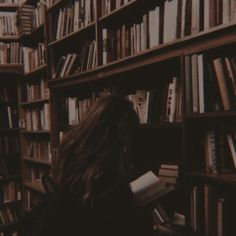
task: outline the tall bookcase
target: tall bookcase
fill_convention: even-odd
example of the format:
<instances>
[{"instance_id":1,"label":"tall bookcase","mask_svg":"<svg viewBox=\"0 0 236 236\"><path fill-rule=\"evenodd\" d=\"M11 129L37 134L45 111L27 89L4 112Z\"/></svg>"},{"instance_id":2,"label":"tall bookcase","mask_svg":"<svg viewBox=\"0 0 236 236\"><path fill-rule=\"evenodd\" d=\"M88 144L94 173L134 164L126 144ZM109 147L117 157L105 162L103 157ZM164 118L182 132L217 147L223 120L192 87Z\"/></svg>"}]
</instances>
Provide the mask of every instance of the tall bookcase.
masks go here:
<instances>
[{"instance_id":1,"label":"tall bookcase","mask_svg":"<svg viewBox=\"0 0 236 236\"><path fill-rule=\"evenodd\" d=\"M17 222L21 212L21 178L20 157L19 134L18 118L19 114L18 109L18 84L23 72L22 67L22 52L19 44L17 32L15 24L16 11L18 7L18 1L4 1L0 3L1 26L0 39L0 52L1 56L0 63L0 138L0 187L0 235L6 235L13 236L17 235Z\"/></svg>"},{"instance_id":2,"label":"tall bookcase","mask_svg":"<svg viewBox=\"0 0 236 236\"><path fill-rule=\"evenodd\" d=\"M24 69L24 75L19 87L20 95L19 103L20 111L20 118L21 130L20 134L21 140L21 159L23 183L23 206L24 210L30 210L40 199L44 192L41 182L42 175L49 174L51 158L51 149L50 112L50 108L49 104L50 100L49 95L47 71L47 57L45 47L46 42L45 15L46 5L41 1L29 1L24 2L18 10L18 28L20 36L20 41L23 49Z\"/></svg>"},{"instance_id":3,"label":"tall bookcase","mask_svg":"<svg viewBox=\"0 0 236 236\"><path fill-rule=\"evenodd\" d=\"M235 157L235 134L234 130L235 120L234 90L236 74L234 56L236 38L235 25L235 1L197 1L199 0L143 1L82 1L60 1L53 3L47 8L48 56L48 72L49 70L52 110L52 148L55 159L57 149L60 144L60 134L70 125L78 122L83 113L97 97L110 93L121 94L130 98L136 93L145 102L154 103L148 107L149 111L139 128L137 157L136 162L143 170L150 169L156 171L162 163L169 162L179 165L183 171L176 191L165 199L167 208L184 214L186 218L186 227L190 235L233 235L231 215L233 202L236 175L233 161ZM175 95L169 96L170 87Z\"/></svg>"}]
</instances>

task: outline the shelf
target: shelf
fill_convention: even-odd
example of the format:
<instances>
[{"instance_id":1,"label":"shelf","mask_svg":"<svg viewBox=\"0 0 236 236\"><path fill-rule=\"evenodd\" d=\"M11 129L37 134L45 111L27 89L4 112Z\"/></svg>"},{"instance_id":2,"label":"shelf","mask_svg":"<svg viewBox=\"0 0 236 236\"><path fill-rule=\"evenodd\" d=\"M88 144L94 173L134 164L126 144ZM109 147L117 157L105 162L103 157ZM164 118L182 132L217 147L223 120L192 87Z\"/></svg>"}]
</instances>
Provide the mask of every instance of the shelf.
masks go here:
<instances>
[{"instance_id":1,"label":"shelf","mask_svg":"<svg viewBox=\"0 0 236 236\"><path fill-rule=\"evenodd\" d=\"M26 134L50 134L51 131L49 130L39 130L35 131L31 130L32 131L26 130L21 130L21 133Z\"/></svg>"},{"instance_id":2,"label":"shelf","mask_svg":"<svg viewBox=\"0 0 236 236\"><path fill-rule=\"evenodd\" d=\"M67 87L71 87L76 85L89 82L98 81L132 71L149 65L153 65L160 62L176 58L181 56L188 55L193 53L200 52L225 45L236 41L236 23L232 23L225 25L221 25L199 33L176 40L172 42L166 43L144 51L135 55L129 56L113 62L98 67L92 70L87 71L68 76L68 77L60 79L56 79L50 82L50 86L54 89L58 89Z\"/></svg>"},{"instance_id":3,"label":"shelf","mask_svg":"<svg viewBox=\"0 0 236 236\"><path fill-rule=\"evenodd\" d=\"M27 188L40 193L44 194L45 192L44 188L41 182L27 182L29 183L24 183L24 186Z\"/></svg>"},{"instance_id":4,"label":"shelf","mask_svg":"<svg viewBox=\"0 0 236 236\"><path fill-rule=\"evenodd\" d=\"M24 34L19 37L19 41L23 42L25 45L26 41L28 43L39 42L43 40L44 38L44 23L43 23L38 27L30 34Z\"/></svg>"},{"instance_id":5,"label":"shelf","mask_svg":"<svg viewBox=\"0 0 236 236\"><path fill-rule=\"evenodd\" d=\"M142 128L149 128L153 129L151 128L161 129L176 128L178 129L182 127L182 124L180 123L164 123L162 124L140 124L139 127Z\"/></svg>"},{"instance_id":6,"label":"shelf","mask_svg":"<svg viewBox=\"0 0 236 236\"><path fill-rule=\"evenodd\" d=\"M53 11L57 8L61 8L60 7L70 1L68 0L60 0L58 1L54 4L52 6L48 7L47 11L49 12Z\"/></svg>"},{"instance_id":7,"label":"shelf","mask_svg":"<svg viewBox=\"0 0 236 236\"><path fill-rule=\"evenodd\" d=\"M43 65L32 71L24 74L24 76L29 77L35 76L42 73L46 71L47 67L46 63L45 65Z\"/></svg>"},{"instance_id":8,"label":"shelf","mask_svg":"<svg viewBox=\"0 0 236 236\"><path fill-rule=\"evenodd\" d=\"M201 113L196 114L192 113L194 114L187 114L183 117L189 120L194 120L215 119L233 118L236 118L236 111L223 111L219 112L208 112L200 114Z\"/></svg>"},{"instance_id":9,"label":"shelf","mask_svg":"<svg viewBox=\"0 0 236 236\"><path fill-rule=\"evenodd\" d=\"M95 30L95 22L91 23L85 26L77 31L71 33L67 35L66 35L60 39L59 39L48 44L48 47L52 47L61 46L63 44L67 44L69 40L75 39L75 38L79 37L82 33L86 33L86 31L91 30L93 27Z\"/></svg>"},{"instance_id":10,"label":"shelf","mask_svg":"<svg viewBox=\"0 0 236 236\"><path fill-rule=\"evenodd\" d=\"M108 14L105 15L100 17L99 20L102 23L106 22L106 21L111 19L109 18L115 17L119 17L120 14L129 13L125 11L129 11L131 7L137 6L137 7L141 4L146 2L144 0L144 2L136 0L133 0L127 3L128 4L123 5L120 7L116 9L115 9Z\"/></svg>"},{"instance_id":11,"label":"shelf","mask_svg":"<svg viewBox=\"0 0 236 236\"><path fill-rule=\"evenodd\" d=\"M223 173L208 173L201 171L200 171L189 172L188 176L192 178L196 178L203 181L207 181L216 183L221 184L231 184L236 185L236 170L235 172Z\"/></svg>"},{"instance_id":12,"label":"shelf","mask_svg":"<svg viewBox=\"0 0 236 236\"><path fill-rule=\"evenodd\" d=\"M12 75L16 75L23 74L23 65L21 64L0 64L0 72L1 74ZM3 77L2 79L4 79ZM8 77L7 79L9 79Z\"/></svg>"},{"instance_id":13,"label":"shelf","mask_svg":"<svg viewBox=\"0 0 236 236\"><path fill-rule=\"evenodd\" d=\"M1 133L4 132L2 133L9 132L18 132L21 130L18 128L0 128L0 133Z\"/></svg>"},{"instance_id":14,"label":"shelf","mask_svg":"<svg viewBox=\"0 0 236 236\"><path fill-rule=\"evenodd\" d=\"M51 163L50 162L46 160L42 160L28 157L23 157L22 160L25 161L29 162L36 163L44 165L51 166Z\"/></svg>"},{"instance_id":15,"label":"shelf","mask_svg":"<svg viewBox=\"0 0 236 236\"><path fill-rule=\"evenodd\" d=\"M0 183L9 182L9 181L13 181L21 179L21 176L19 175L13 175L15 176L4 177L0 177Z\"/></svg>"},{"instance_id":16,"label":"shelf","mask_svg":"<svg viewBox=\"0 0 236 236\"><path fill-rule=\"evenodd\" d=\"M26 102L20 103L20 106L27 106L36 105L44 103L49 102L49 98L42 98L44 99L39 99L28 102Z\"/></svg>"},{"instance_id":17,"label":"shelf","mask_svg":"<svg viewBox=\"0 0 236 236\"><path fill-rule=\"evenodd\" d=\"M5 42L6 43L11 42L15 42L19 40L19 37L17 36L0 36L0 42Z\"/></svg>"},{"instance_id":18,"label":"shelf","mask_svg":"<svg viewBox=\"0 0 236 236\"><path fill-rule=\"evenodd\" d=\"M6 206L14 206L19 204L23 201L21 200L13 200L15 201L10 201L0 202L0 208Z\"/></svg>"},{"instance_id":19,"label":"shelf","mask_svg":"<svg viewBox=\"0 0 236 236\"><path fill-rule=\"evenodd\" d=\"M19 8L19 4L7 3L0 3L0 9L1 11L8 10L17 10Z\"/></svg>"}]
</instances>

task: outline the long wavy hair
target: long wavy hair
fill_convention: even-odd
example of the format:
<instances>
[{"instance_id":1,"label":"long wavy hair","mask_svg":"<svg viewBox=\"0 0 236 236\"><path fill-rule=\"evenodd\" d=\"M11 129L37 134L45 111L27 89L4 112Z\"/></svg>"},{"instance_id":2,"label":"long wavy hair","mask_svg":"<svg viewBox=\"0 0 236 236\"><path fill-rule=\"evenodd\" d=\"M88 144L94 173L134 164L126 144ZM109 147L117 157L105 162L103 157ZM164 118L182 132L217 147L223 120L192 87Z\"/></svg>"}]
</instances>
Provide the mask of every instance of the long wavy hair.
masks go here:
<instances>
[{"instance_id":1,"label":"long wavy hair","mask_svg":"<svg viewBox=\"0 0 236 236\"><path fill-rule=\"evenodd\" d=\"M114 188L119 181L127 175L133 156L133 144L135 131L138 124L138 118L130 101L120 96L108 96L99 99L94 103L83 120L76 126L70 129L64 138L60 147L59 156L54 167L54 178L57 184L62 191L66 189L67 191L80 197L84 203L92 203L96 196L106 194Z\"/></svg>"}]
</instances>

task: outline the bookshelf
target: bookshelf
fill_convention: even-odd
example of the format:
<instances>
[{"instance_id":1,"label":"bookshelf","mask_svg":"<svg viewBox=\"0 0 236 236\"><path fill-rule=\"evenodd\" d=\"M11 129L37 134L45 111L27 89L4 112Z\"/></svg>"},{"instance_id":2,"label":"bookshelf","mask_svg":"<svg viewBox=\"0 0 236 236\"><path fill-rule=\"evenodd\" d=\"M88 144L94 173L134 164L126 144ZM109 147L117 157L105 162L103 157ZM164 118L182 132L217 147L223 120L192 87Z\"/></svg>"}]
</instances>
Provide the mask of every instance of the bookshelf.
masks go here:
<instances>
[{"instance_id":1,"label":"bookshelf","mask_svg":"<svg viewBox=\"0 0 236 236\"><path fill-rule=\"evenodd\" d=\"M57 150L63 130L78 122L82 114L97 97L106 95L105 91L114 94L120 94L129 97L135 103L135 97L142 97L146 103L145 96L157 100L152 106L158 106L158 98L161 109L152 114L148 112L138 130L139 149L137 153L137 164L144 170L150 169L157 171L163 162L171 162L181 166L182 172L179 185L174 195L166 200L166 205L172 213L176 211L185 215L186 229L190 235L229 235L234 235L227 230L234 223L229 220L233 213L234 205L232 200L235 195L235 168L232 157L235 153L235 122L234 86L236 74L234 56L236 38L235 23L236 25L235 10L236 6L234 1L199 1L195 0L149 1L110 1L106 0L98 1L65 1L50 2L46 12L47 20L46 28L49 81L52 123L52 153ZM213 171L206 169L205 156L209 154L230 159L227 168L217 168ZM171 87L175 92L174 102L171 106L172 112L172 118L166 114L168 93ZM209 144L211 138L215 142L216 152L213 146ZM77 11L78 4L82 11ZM228 207L231 203L232 209Z\"/></svg>"},{"instance_id":2,"label":"bookshelf","mask_svg":"<svg viewBox=\"0 0 236 236\"><path fill-rule=\"evenodd\" d=\"M19 87L20 126L21 148L22 183L23 187L23 210L28 211L35 205L42 196L43 191L43 187L41 183L41 176L50 172L51 155L51 151L50 102L50 96L48 86L47 63L46 38L45 17L46 7L42 1L25 1L20 7L17 12L19 39L23 48L24 68L24 75Z\"/></svg>"},{"instance_id":3,"label":"bookshelf","mask_svg":"<svg viewBox=\"0 0 236 236\"><path fill-rule=\"evenodd\" d=\"M18 117L19 116L18 105L18 87L19 79L22 75L22 65L18 64L12 64L8 64L0 65L0 107L1 113L0 118L1 122L0 135L0 173L0 216L1 220L0 227L0 234L4 236L7 235L17 235L17 222L21 214L22 203L21 192L21 179L20 156Z\"/></svg>"},{"instance_id":4,"label":"bookshelf","mask_svg":"<svg viewBox=\"0 0 236 236\"><path fill-rule=\"evenodd\" d=\"M18 102L18 88L19 78L21 78L23 70L22 63L22 50L20 46L17 31L15 24L16 16L16 12L19 5L18 1L1 1L0 6L1 29L0 36L0 97L0 163L0 211L0 235L5 236L7 235L12 236L18 235L17 230L17 222L22 212L21 179L20 156L20 148L19 141L20 143L18 120L19 115Z\"/></svg>"}]
</instances>

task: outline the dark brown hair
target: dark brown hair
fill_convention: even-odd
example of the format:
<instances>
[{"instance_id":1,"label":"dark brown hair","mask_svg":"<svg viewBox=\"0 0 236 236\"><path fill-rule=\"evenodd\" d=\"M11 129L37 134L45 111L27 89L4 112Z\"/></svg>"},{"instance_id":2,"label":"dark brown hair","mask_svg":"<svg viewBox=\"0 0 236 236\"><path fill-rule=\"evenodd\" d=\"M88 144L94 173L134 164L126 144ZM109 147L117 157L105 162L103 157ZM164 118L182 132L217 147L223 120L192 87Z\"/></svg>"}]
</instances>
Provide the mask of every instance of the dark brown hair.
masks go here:
<instances>
[{"instance_id":1,"label":"dark brown hair","mask_svg":"<svg viewBox=\"0 0 236 236\"><path fill-rule=\"evenodd\" d=\"M57 184L61 190L66 189L74 194L79 194L84 202L88 202L93 201L95 194L104 194L117 183L120 179L126 175L129 167L129 163L132 158L132 151L133 135L138 123L138 117L134 110L131 102L120 96L108 96L99 99L94 103L84 119L78 125L74 127L66 134L60 147L59 156L55 164L55 179ZM102 184L103 191L98 185Z\"/></svg>"}]
</instances>

